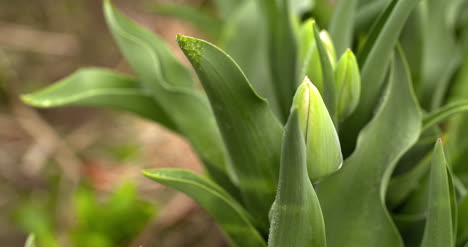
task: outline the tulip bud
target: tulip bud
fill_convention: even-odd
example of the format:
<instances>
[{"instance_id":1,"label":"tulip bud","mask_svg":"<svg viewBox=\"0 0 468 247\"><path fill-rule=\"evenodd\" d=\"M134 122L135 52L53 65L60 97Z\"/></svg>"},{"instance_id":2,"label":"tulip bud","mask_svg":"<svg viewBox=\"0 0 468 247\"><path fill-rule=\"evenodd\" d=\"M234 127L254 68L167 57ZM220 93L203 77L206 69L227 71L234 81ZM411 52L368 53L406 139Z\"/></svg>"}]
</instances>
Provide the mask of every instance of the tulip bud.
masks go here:
<instances>
[{"instance_id":1,"label":"tulip bud","mask_svg":"<svg viewBox=\"0 0 468 247\"><path fill-rule=\"evenodd\" d=\"M319 92L316 87L312 84L307 77L297 90L293 100L293 107L297 108L300 126L305 138L307 158L307 166L309 177L312 183L316 183L322 178L335 172L341 167L343 161L339 139L331 117Z\"/></svg>"},{"instance_id":2,"label":"tulip bud","mask_svg":"<svg viewBox=\"0 0 468 247\"><path fill-rule=\"evenodd\" d=\"M337 107L338 119L341 121L347 117L354 111L358 104L360 96L361 85L359 69L358 66L357 61L352 51L348 49L341 57L335 70L336 77L337 98L338 102Z\"/></svg>"},{"instance_id":3,"label":"tulip bud","mask_svg":"<svg viewBox=\"0 0 468 247\"><path fill-rule=\"evenodd\" d=\"M313 20L308 20L301 26L300 33L300 54L301 78L305 76L309 77L314 83L318 90L323 94L324 92L322 67L320 57L317 46L316 41L314 37L314 28L317 28L317 26ZM336 55L334 46L328 33L324 30L320 32L320 42L322 42L327 51L330 63L334 69L336 63Z\"/></svg>"}]
</instances>

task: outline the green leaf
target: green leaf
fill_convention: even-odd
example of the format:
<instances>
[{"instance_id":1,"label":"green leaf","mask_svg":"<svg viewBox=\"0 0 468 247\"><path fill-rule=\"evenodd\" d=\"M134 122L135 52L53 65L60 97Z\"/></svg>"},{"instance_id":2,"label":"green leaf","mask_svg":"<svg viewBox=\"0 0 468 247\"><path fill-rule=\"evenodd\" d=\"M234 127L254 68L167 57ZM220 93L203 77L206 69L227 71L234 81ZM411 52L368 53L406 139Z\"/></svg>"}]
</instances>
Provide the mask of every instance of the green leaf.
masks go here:
<instances>
[{"instance_id":1,"label":"green leaf","mask_svg":"<svg viewBox=\"0 0 468 247\"><path fill-rule=\"evenodd\" d=\"M346 49L351 48L353 35L354 25L354 21L357 9L357 4L358 0L344 0L338 1L332 16L329 28L332 39L336 49L337 54L341 54L345 52Z\"/></svg>"},{"instance_id":2,"label":"green leaf","mask_svg":"<svg viewBox=\"0 0 468 247\"><path fill-rule=\"evenodd\" d=\"M322 41L320 33L317 26L314 21L312 24L314 32L314 36L318 53L320 58L321 70L323 77L323 98L331 117L336 124L336 92L336 87L334 71L332 64L336 63L330 59L329 53L325 47L325 45Z\"/></svg>"},{"instance_id":3,"label":"green leaf","mask_svg":"<svg viewBox=\"0 0 468 247\"><path fill-rule=\"evenodd\" d=\"M424 21L424 39L425 43L424 47L423 78L423 82L421 86L421 93L420 97L422 106L428 110L435 110L442 104L451 78L455 72L462 57L457 43L455 37L455 29L447 24L449 7L453 4L454 0L428 0L424 2L425 6Z\"/></svg>"},{"instance_id":4,"label":"green leaf","mask_svg":"<svg viewBox=\"0 0 468 247\"><path fill-rule=\"evenodd\" d=\"M124 56L142 83L142 87L150 93L166 112L170 112L171 117L176 127L190 142L201 158L210 176L218 183L234 194L236 189L231 182L227 169L228 160L221 136L208 101L205 96L195 88L191 74L174 56L162 40L147 30L130 21L115 10L108 0L104 2L104 12L108 25Z\"/></svg>"},{"instance_id":5,"label":"green leaf","mask_svg":"<svg viewBox=\"0 0 468 247\"><path fill-rule=\"evenodd\" d=\"M35 237L34 234L30 234L27 239L25 244L24 247L36 247L35 241Z\"/></svg>"},{"instance_id":6,"label":"green leaf","mask_svg":"<svg viewBox=\"0 0 468 247\"><path fill-rule=\"evenodd\" d=\"M272 110L277 116L281 115L279 103L277 100L272 79L271 78L268 49L269 35L267 31L266 20L259 13L260 10L258 1L245 1L242 5L237 8L235 13L227 20L222 33L220 42L220 47L236 61L251 83L260 96L265 97L268 101Z\"/></svg>"},{"instance_id":7,"label":"green leaf","mask_svg":"<svg viewBox=\"0 0 468 247\"><path fill-rule=\"evenodd\" d=\"M276 186L278 179L281 136L283 131L282 127L270 109L268 103L255 92L245 76L237 65L231 58L218 48L207 42L193 38L179 35L177 39L181 48L193 66L209 98L226 146L232 160L234 174L238 179L245 205L263 228L268 227L268 212L274 199Z\"/></svg>"},{"instance_id":8,"label":"green leaf","mask_svg":"<svg viewBox=\"0 0 468 247\"><path fill-rule=\"evenodd\" d=\"M468 124L468 118L467 114L460 114L451 118L445 126L447 133L447 140L445 144L448 160L451 167L456 175L461 177L465 177L468 185L468 170L466 165L466 161L468 156L468 138L466 138L466 131ZM464 45L464 49L463 54L464 60L462 65L459 69L456 77L453 83L450 96L447 100L449 106L451 103L462 102L468 99L468 75L468 29L466 27L463 35Z\"/></svg>"},{"instance_id":9,"label":"green leaf","mask_svg":"<svg viewBox=\"0 0 468 247\"><path fill-rule=\"evenodd\" d=\"M172 16L182 20L184 20L210 35L212 37L216 38L220 35L222 28L222 22L215 17L204 11L199 7L191 6L187 4L173 3L156 3L152 5L150 12L151 11L157 14Z\"/></svg>"},{"instance_id":10,"label":"green leaf","mask_svg":"<svg viewBox=\"0 0 468 247\"><path fill-rule=\"evenodd\" d=\"M424 61L424 57L423 55L425 42L424 37L424 30L423 5L419 4L414 10L412 14L409 16L401 35L400 39L400 43L406 55L407 53L408 62L412 76L413 84L417 95L421 92L419 91L422 81L422 73Z\"/></svg>"},{"instance_id":11,"label":"green leaf","mask_svg":"<svg viewBox=\"0 0 468 247\"><path fill-rule=\"evenodd\" d=\"M458 224L457 235L456 246L463 246L463 242L468 244L468 197L466 194L460 201L459 205L458 206L458 221L457 219Z\"/></svg>"},{"instance_id":12,"label":"green leaf","mask_svg":"<svg viewBox=\"0 0 468 247\"><path fill-rule=\"evenodd\" d=\"M285 131L283 139L281 156L280 175L276 198L271 210L272 219L268 244L269 247L282 247L286 246L303 247L326 247L325 227L318 198L308 177L306 162L306 154L304 138L300 128L297 109L294 105L289 119L285 127Z\"/></svg>"},{"instance_id":13,"label":"green leaf","mask_svg":"<svg viewBox=\"0 0 468 247\"><path fill-rule=\"evenodd\" d=\"M128 111L136 114L144 118L155 121L172 130L177 132L176 127L169 116L153 98L153 97L140 88L139 82L136 79L118 74L108 70L91 68L86 68L78 71L62 80L46 88L31 94L22 95L22 100L28 104L38 107L81 106L87 106L109 108Z\"/></svg>"},{"instance_id":14,"label":"green leaf","mask_svg":"<svg viewBox=\"0 0 468 247\"><path fill-rule=\"evenodd\" d=\"M427 216L424 234L421 247L439 247L454 246L455 241L456 219L455 195L451 178L446 162L441 139L439 139L435 145L433 157L431 165L431 171L429 189Z\"/></svg>"},{"instance_id":15,"label":"green leaf","mask_svg":"<svg viewBox=\"0 0 468 247\"><path fill-rule=\"evenodd\" d=\"M454 102L440 108L430 113L424 117L423 125L423 129L426 129L431 127L445 120L454 115L462 113L468 110L468 100L457 100L459 101L454 101Z\"/></svg>"},{"instance_id":16,"label":"green leaf","mask_svg":"<svg viewBox=\"0 0 468 247\"><path fill-rule=\"evenodd\" d=\"M161 170L145 171L142 173L147 177L153 180L176 189L188 195L198 203L213 217L230 240L232 246L241 247L256 247L267 246L259 232L255 228L252 223L253 219L244 209L241 205L219 186L207 179L199 176L188 171L176 169L159 169Z\"/></svg>"},{"instance_id":17,"label":"green leaf","mask_svg":"<svg viewBox=\"0 0 468 247\"><path fill-rule=\"evenodd\" d=\"M371 118L376 104L379 99L391 56L405 23L408 17L419 1L417 0L393 0L388 6L384 12L374 25L370 35L365 44L362 52L358 57L361 70L361 74L362 90L359 104L354 113L345 121L341 130L343 146L346 154L349 154L353 149L357 135L361 129Z\"/></svg>"},{"instance_id":18,"label":"green leaf","mask_svg":"<svg viewBox=\"0 0 468 247\"><path fill-rule=\"evenodd\" d=\"M420 185L421 187L421 181L427 173L430 167L431 161L431 155L427 155L424 159L419 162L413 169L394 177L392 177L389 183L388 188L386 200L387 206L391 209L393 209L400 205L411 193L417 190Z\"/></svg>"},{"instance_id":19,"label":"green leaf","mask_svg":"<svg viewBox=\"0 0 468 247\"><path fill-rule=\"evenodd\" d=\"M362 4L358 6L356 16L354 22L354 28L355 33L364 33L368 32L371 28L374 20L378 19L379 15L382 11L387 6L390 1L388 0L380 0L374 1L374 0L370 2L362 5Z\"/></svg>"},{"instance_id":20,"label":"green leaf","mask_svg":"<svg viewBox=\"0 0 468 247\"><path fill-rule=\"evenodd\" d=\"M399 230L404 241L404 247L418 247L420 246L423 233L424 229L425 219L425 213L415 214L409 214L393 213L392 218L395 222L395 223Z\"/></svg>"},{"instance_id":21,"label":"green leaf","mask_svg":"<svg viewBox=\"0 0 468 247\"><path fill-rule=\"evenodd\" d=\"M272 76L274 90L281 109L280 121L285 122L288 116L293 96L296 88L303 78L298 78L299 69L298 68L298 48L297 35L293 26L291 12L289 6L289 0L260 0L259 3L267 22L267 30L270 35L268 39L269 43L268 46L269 52L270 72Z\"/></svg>"},{"instance_id":22,"label":"green leaf","mask_svg":"<svg viewBox=\"0 0 468 247\"><path fill-rule=\"evenodd\" d=\"M317 192L322 208L327 228L327 242L329 247L373 247L377 246L384 247L402 247L402 240L394 225L384 204L387 184L394 167L401 156L415 143L420 135L422 116L412 89L408 71L400 49L393 63L387 89L381 105L372 121L361 131L355 152L345 161L343 167L336 173L319 184Z\"/></svg>"}]
</instances>

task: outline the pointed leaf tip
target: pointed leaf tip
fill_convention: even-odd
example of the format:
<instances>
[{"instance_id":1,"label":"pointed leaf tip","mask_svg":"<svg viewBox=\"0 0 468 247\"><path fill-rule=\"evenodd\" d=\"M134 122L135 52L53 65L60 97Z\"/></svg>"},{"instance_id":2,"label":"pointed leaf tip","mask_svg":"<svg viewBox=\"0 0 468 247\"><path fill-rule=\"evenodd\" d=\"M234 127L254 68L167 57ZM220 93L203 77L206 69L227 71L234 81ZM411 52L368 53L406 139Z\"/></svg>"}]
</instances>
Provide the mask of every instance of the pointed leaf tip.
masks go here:
<instances>
[{"instance_id":1,"label":"pointed leaf tip","mask_svg":"<svg viewBox=\"0 0 468 247\"><path fill-rule=\"evenodd\" d=\"M199 67L202 50L202 43L203 41L188 36L184 36L179 34L178 36L177 34L177 42L182 51L184 52L190 61L193 65Z\"/></svg>"}]
</instances>

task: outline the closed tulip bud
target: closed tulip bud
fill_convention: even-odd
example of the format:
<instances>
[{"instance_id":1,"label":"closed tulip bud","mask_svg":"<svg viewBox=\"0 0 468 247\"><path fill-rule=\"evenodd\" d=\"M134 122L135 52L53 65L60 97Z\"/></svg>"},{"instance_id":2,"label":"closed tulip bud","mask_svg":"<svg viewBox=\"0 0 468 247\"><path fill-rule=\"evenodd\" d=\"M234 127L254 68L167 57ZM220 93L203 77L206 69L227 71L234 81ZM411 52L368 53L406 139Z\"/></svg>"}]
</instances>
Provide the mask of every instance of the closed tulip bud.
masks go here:
<instances>
[{"instance_id":1,"label":"closed tulip bud","mask_svg":"<svg viewBox=\"0 0 468 247\"><path fill-rule=\"evenodd\" d=\"M297 90L293 100L293 107L297 108L300 126L305 138L307 158L307 168L310 179L312 183L316 183L322 178L335 172L341 167L343 161L339 139L332 120L318 90L310 81L307 77Z\"/></svg>"},{"instance_id":2,"label":"closed tulip bud","mask_svg":"<svg viewBox=\"0 0 468 247\"><path fill-rule=\"evenodd\" d=\"M308 20L301 26L300 33L300 57L301 73L301 77L308 76L312 82L313 81L320 93L324 93L323 77L322 66L315 38L314 37L314 28L318 28L314 20ZM331 66L334 68L336 64L336 55L334 46L329 35L327 31L324 30L320 32L320 40L326 49Z\"/></svg>"},{"instance_id":3,"label":"closed tulip bud","mask_svg":"<svg viewBox=\"0 0 468 247\"><path fill-rule=\"evenodd\" d=\"M358 65L355 57L352 51L348 49L341 57L335 70L336 75L337 101L338 99L337 109L338 117L340 121L341 121L350 115L354 111L358 104L360 96L361 86L360 75Z\"/></svg>"}]
</instances>

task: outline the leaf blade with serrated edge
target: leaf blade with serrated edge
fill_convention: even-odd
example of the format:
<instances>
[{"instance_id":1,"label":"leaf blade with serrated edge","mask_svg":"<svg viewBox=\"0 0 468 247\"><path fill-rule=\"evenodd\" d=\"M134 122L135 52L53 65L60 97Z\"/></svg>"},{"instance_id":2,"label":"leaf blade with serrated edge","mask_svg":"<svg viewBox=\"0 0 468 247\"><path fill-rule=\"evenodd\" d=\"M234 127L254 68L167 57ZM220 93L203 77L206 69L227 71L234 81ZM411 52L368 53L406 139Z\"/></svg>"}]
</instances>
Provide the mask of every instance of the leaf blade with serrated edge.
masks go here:
<instances>
[{"instance_id":1,"label":"leaf blade with serrated edge","mask_svg":"<svg viewBox=\"0 0 468 247\"><path fill-rule=\"evenodd\" d=\"M386 187L392 171L398 160L417 140L420 134L422 117L417 101L412 90L408 71L400 49L392 66L392 71L383 101L377 113L370 123L361 131L355 153L345 161L342 169L319 184L317 192L322 208L327 228L327 242L329 247L340 247L344 246L353 247L399 247L403 246L401 238L391 219L384 204Z\"/></svg>"},{"instance_id":2,"label":"leaf blade with serrated edge","mask_svg":"<svg viewBox=\"0 0 468 247\"><path fill-rule=\"evenodd\" d=\"M252 217L243 209L241 205L219 186L207 179L185 170L175 169L161 169L152 171L144 171L143 174L149 178L158 182L176 189L186 194L199 203L217 222L228 237L232 245L238 247L265 247L266 244L259 232L255 228L252 223Z\"/></svg>"},{"instance_id":3,"label":"leaf blade with serrated edge","mask_svg":"<svg viewBox=\"0 0 468 247\"><path fill-rule=\"evenodd\" d=\"M177 39L180 47L192 64L209 98L226 146L232 160L234 172L239 181L239 187L247 208L258 221L262 228L268 228L268 211L274 199L278 176L280 147L282 131L282 127L270 109L268 103L255 92L245 76L234 61L220 49L205 41L189 37L179 35Z\"/></svg>"}]
</instances>

